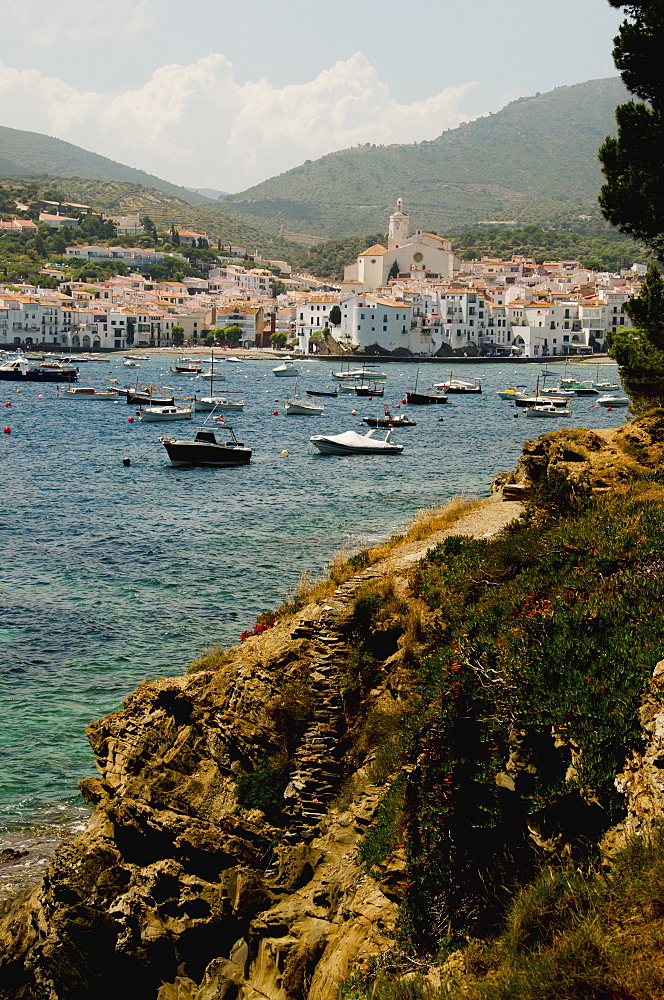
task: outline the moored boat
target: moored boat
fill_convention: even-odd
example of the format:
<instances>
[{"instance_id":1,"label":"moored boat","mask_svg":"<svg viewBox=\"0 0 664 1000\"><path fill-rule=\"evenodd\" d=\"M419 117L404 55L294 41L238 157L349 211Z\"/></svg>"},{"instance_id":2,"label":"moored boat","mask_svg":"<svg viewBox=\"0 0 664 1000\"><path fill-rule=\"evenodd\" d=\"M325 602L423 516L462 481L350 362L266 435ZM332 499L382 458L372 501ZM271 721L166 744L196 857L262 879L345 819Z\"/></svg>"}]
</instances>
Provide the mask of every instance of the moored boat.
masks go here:
<instances>
[{"instance_id":1,"label":"moored boat","mask_svg":"<svg viewBox=\"0 0 664 1000\"><path fill-rule=\"evenodd\" d=\"M208 396L193 400L195 412L210 412L216 410L229 410L242 411L244 407L244 400L232 401L223 396Z\"/></svg>"},{"instance_id":2,"label":"moored boat","mask_svg":"<svg viewBox=\"0 0 664 1000\"><path fill-rule=\"evenodd\" d=\"M310 438L310 442L316 447L321 454L347 455L352 454L400 454L404 447L391 441L391 429L388 429L386 435L382 440L373 438L374 430L372 429L365 435L361 435L355 431L349 431L336 435L329 436L325 435L316 435Z\"/></svg>"},{"instance_id":3,"label":"moored boat","mask_svg":"<svg viewBox=\"0 0 664 1000\"><path fill-rule=\"evenodd\" d=\"M138 411L139 419L143 422L155 422L191 419L192 413L191 407L180 408L173 406L152 406L146 409L142 408Z\"/></svg>"},{"instance_id":4,"label":"moored boat","mask_svg":"<svg viewBox=\"0 0 664 1000\"><path fill-rule=\"evenodd\" d=\"M278 377L297 377L299 374L299 370L293 363L292 359L286 358L282 364L272 369L273 374Z\"/></svg>"},{"instance_id":5,"label":"moored boat","mask_svg":"<svg viewBox=\"0 0 664 1000\"><path fill-rule=\"evenodd\" d=\"M32 362L22 357L13 356L0 365L0 380L4 381L27 382L59 382L72 383L77 381L79 377L78 369L72 365L55 364L51 366L47 366Z\"/></svg>"},{"instance_id":6,"label":"moored boat","mask_svg":"<svg viewBox=\"0 0 664 1000\"><path fill-rule=\"evenodd\" d=\"M615 393L602 396L596 400L597 404L607 408L620 408L630 406L630 399L625 395Z\"/></svg>"},{"instance_id":7,"label":"moored boat","mask_svg":"<svg viewBox=\"0 0 664 1000\"><path fill-rule=\"evenodd\" d=\"M176 439L162 436L159 440L165 448L173 466L196 466L223 467L245 465L250 462L252 450L237 440L232 427L226 424L217 428L213 431L205 427L200 428L193 439ZM226 432L229 436L228 441L218 441L215 432Z\"/></svg>"},{"instance_id":8,"label":"moored boat","mask_svg":"<svg viewBox=\"0 0 664 1000\"><path fill-rule=\"evenodd\" d=\"M60 398L90 401L98 401L119 400L120 394L116 389L99 390L93 387L87 386L74 386L67 389L59 390L58 394Z\"/></svg>"}]
</instances>

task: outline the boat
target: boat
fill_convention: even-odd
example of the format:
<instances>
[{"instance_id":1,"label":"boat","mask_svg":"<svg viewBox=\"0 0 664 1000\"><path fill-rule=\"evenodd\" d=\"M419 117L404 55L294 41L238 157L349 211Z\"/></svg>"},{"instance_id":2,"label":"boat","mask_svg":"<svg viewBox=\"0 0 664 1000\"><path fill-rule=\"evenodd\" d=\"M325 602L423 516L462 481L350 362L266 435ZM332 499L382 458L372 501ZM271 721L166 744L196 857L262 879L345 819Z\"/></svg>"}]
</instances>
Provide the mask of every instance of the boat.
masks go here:
<instances>
[{"instance_id":1,"label":"boat","mask_svg":"<svg viewBox=\"0 0 664 1000\"><path fill-rule=\"evenodd\" d=\"M367 380L380 381L384 381L388 378L385 372L375 372L375 366L364 366L364 368L343 370L333 373L333 377L339 380L357 380L362 381Z\"/></svg>"},{"instance_id":2,"label":"boat","mask_svg":"<svg viewBox=\"0 0 664 1000\"><path fill-rule=\"evenodd\" d=\"M385 413L383 417L362 417L363 423L371 427L395 427L416 426L416 422L404 414L394 415L391 412L389 406L385 406Z\"/></svg>"},{"instance_id":3,"label":"boat","mask_svg":"<svg viewBox=\"0 0 664 1000\"><path fill-rule=\"evenodd\" d=\"M299 374L299 369L297 369L290 358L286 358L282 364L272 369L273 374L278 377L297 377Z\"/></svg>"},{"instance_id":4,"label":"boat","mask_svg":"<svg viewBox=\"0 0 664 1000\"><path fill-rule=\"evenodd\" d=\"M233 407L229 405L225 397L221 397L213 395L213 382L215 378L220 378L225 381L225 376L216 374L214 370L214 352L212 352L210 359L210 372L198 374L197 378L208 377L210 382L209 395L198 399L194 399L194 410L200 412L210 411L218 408L221 401L227 404L226 408L243 409L244 403L238 406Z\"/></svg>"},{"instance_id":5,"label":"boat","mask_svg":"<svg viewBox=\"0 0 664 1000\"><path fill-rule=\"evenodd\" d=\"M598 390L589 383L583 383L574 378L561 378L554 391L561 390L570 390L576 395L582 396L599 395Z\"/></svg>"},{"instance_id":6,"label":"boat","mask_svg":"<svg viewBox=\"0 0 664 1000\"><path fill-rule=\"evenodd\" d=\"M225 423L214 431L204 426L200 428L193 439L175 439L167 437L158 438L166 450L171 463L175 466L189 465L194 466L223 467L245 465L250 462L252 451L237 440L232 427ZM229 440L218 442L215 432L223 431L229 433Z\"/></svg>"},{"instance_id":7,"label":"boat","mask_svg":"<svg viewBox=\"0 0 664 1000\"><path fill-rule=\"evenodd\" d=\"M173 406L152 406L147 409L139 408L138 413L139 419L143 422L155 422L191 419L192 413L191 407L180 408Z\"/></svg>"},{"instance_id":8,"label":"boat","mask_svg":"<svg viewBox=\"0 0 664 1000\"><path fill-rule=\"evenodd\" d=\"M322 414L324 410L324 406L293 396L295 397L285 400L284 407L284 412L288 415L318 415Z\"/></svg>"},{"instance_id":9,"label":"boat","mask_svg":"<svg viewBox=\"0 0 664 1000\"><path fill-rule=\"evenodd\" d=\"M194 412L209 412L217 410L227 410L242 411L244 407L244 400L232 401L223 396L209 396L193 400L194 408Z\"/></svg>"},{"instance_id":10,"label":"boat","mask_svg":"<svg viewBox=\"0 0 664 1000\"><path fill-rule=\"evenodd\" d=\"M244 359L240 358L236 356L230 356L224 358L225 361L231 363L244 363Z\"/></svg>"},{"instance_id":11,"label":"boat","mask_svg":"<svg viewBox=\"0 0 664 1000\"><path fill-rule=\"evenodd\" d=\"M201 365L195 362L188 362L184 360L178 360L170 370L174 373L181 374L197 375L201 373L202 369Z\"/></svg>"},{"instance_id":12,"label":"boat","mask_svg":"<svg viewBox=\"0 0 664 1000\"><path fill-rule=\"evenodd\" d=\"M165 386L160 389L154 389L150 388L146 391L127 386L117 390L119 394L125 397L127 403L131 405L135 405L173 406L175 402L174 395L164 395L168 391Z\"/></svg>"},{"instance_id":13,"label":"boat","mask_svg":"<svg viewBox=\"0 0 664 1000\"><path fill-rule=\"evenodd\" d=\"M434 388L441 389L448 394L481 394L482 390L481 384L479 378L470 379L454 378L452 372L450 372L450 378L446 382L434 384Z\"/></svg>"},{"instance_id":14,"label":"boat","mask_svg":"<svg viewBox=\"0 0 664 1000\"><path fill-rule=\"evenodd\" d=\"M141 361L145 360L149 360L149 356L147 355L129 354L125 354L124 357L127 360Z\"/></svg>"},{"instance_id":15,"label":"boat","mask_svg":"<svg viewBox=\"0 0 664 1000\"><path fill-rule=\"evenodd\" d=\"M220 372L216 372L212 369L206 372L201 371L196 377L198 379L205 379L222 381L226 381L226 376Z\"/></svg>"},{"instance_id":16,"label":"boat","mask_svg":"<svg viewBox=\"0 0 664 1000\"><path fill-rule=\"evenodd\" d=\"M61 382L72 383L77 381L79 376L78 368L69 365L57 364L51 367L47 367L30 362L21 357L17 359L15 356L0 364L0 380L20 382Z\"/></svg>"},{"instance_id":17,"label":"boat","mask_svg":"<svg viewBox=\"0 0 664 1000\"><path fill-rule=\"evenodd\" d=\"M599 379L601 366L598 362L596 372L595 381L591 382L591 385L600 392L608 393L619 392L621 391L622 387L620 383L612 382Z\"/></svg>"},{"instance_id":18,"label":"boat","mask_svg":"<svg viewBox=\"0 0 664 1000\"><path fill-rule=\"evenodd\" d=\"M391 441L391 427L382 440L373 438L374 429L369 430L366 435L362 435L355 431L348 431L334 436L316 435L310 438L310 442L316 447L321 454L347 455L352 454L400 454L404 447Z\"/></svg>"},{"instance_id":19,"label":"boat","mask_svg":"<svg viewBox=\"0 0 664 1000\"><path fill-rule=\"evenodd\" d=\"M353 394L354 396L357 386L357 384L352 380L348 382L339 382L338 389L338 394Z\"/></svg>"},{"instance_id":20,"label":"boat","mask_svg":"<svg viewBox=\"0 0 664 1000\"><path fill-rule=\"evenodd\" d=\"M599 397L596 402L598 404L607 408L618 408L625 407L630 405L630 398L624 395L613 394L610 394Z\"/></svg>"},{"instance_id":21,"label":"boat","mask_svg":"<svg viewBox=\"0 0 664 1000\"><path fill-rule=\"evenodd\" d=\"M561 408L550 402L529 406L524 416L529 417L554 418L572 415L568 408Z\"/></svg>"},{"instance_id":22,"label":"boat","mask_svg":"<svg viewBox=\"0 0 664 1000\"><path fill-rule=\"evenodd\" d=\"M338 397L338 391L321 391L305 390L306 394L313 397Z\"/></svg>"},{"instance_id":23,"label":"boat","mask_svg":"<svg viewBox=\"0 0 664 1000\"><path fill-rule=\"evenodd\" d=\"M411 392L406 391L406 400L408 404L415 405L420 405L443 404L448 403L448 398L446 394L434 394L420 393L417 391L420 372L419 367L416 374L415 390Z\"/></svg>"},{"instance_id":24,"label":"boat","mask_svg":"<svg viewBox=\"0 0 664 1000\"><path fill-rule=\"evenodd\" d=\"M132 359L125 359L123 363L124 366L129 367L141 367L140 363Z\"/></svg>"},{"instance_id":25,"label":"boat","mask_svg":"<svg viewBox=\"0 0 664 1000\"><path fill-rule=\"evenodd\" d=\"M59 395L63 398L90 401L97 401L118 400L120 395L116 389L99 390L89 386L74 386L67 389L59 390Z\"/></svg>"},{"instance_id":26,"label":"boat","mask_svg":"<svg viewBox=\"0 0 664 1000\"><path fill-rule=\"evenodd\" d=\"M550 403L560 408L565 408L569 402L569 397L563 397L542 395L541 391L538 393L526 393L516 394L513 398L514 405L518 407L527 407L537 405L544 405Z\"/></svg>"},{"instance_id":27,"label":"boat","mask_svg":"<svg viewBox=\"0 0 664 1000\"><path fill-rule=\"evenodd\" d=\"M376 396L381 398L384 394L384 386L377 383L376 381L372 383L362 384L355 386L355 392L358 397L371 397Z\"/></svg>"},{"instance_id":28,"label":"boat","mask_svg":"<svg viewBox=\"0 0 664 1000\"><path fill-rule=\"evenodd\" d=\"M406 392L406 399L408 404L416 405L444 404L449 402L447 395L431 395L414 392Z\"/></svg>"}]
</instances>

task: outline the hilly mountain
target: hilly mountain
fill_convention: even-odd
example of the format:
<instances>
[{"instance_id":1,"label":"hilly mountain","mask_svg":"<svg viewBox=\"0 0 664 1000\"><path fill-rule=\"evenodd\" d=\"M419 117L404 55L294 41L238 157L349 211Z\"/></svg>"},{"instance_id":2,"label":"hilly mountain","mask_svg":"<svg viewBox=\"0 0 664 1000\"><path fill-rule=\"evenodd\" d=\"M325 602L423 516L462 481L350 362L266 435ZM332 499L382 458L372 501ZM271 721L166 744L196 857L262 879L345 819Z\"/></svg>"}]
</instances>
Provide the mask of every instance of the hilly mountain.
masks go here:
<instances>
[{"instance_id":1,"label":"hilly mountain","mask_svg":"<svg viewBox=\"0 0 664 1000\"><path fill-rule=\"evenodd\" d=\"M363 146L336 152L302 165L224 200L221 211L263 229L289 236L339 237L381 231L398 196L402 196L414 227L454 233L488 220L559 225L581 214L598 214L596 199L602 178L596 151L606 135L615 131L614 107L630 97L619 77L591 81L514 101L499 112L447 131L434 140L407 145Z\"/></svg>"},{"instance_id":2,"label":"hilly mountain","mask_svg":"<svg viewBox=\"0 0 664 1000\"><path fill-rule=\"evenodd\" d=\"M129 167L59 139L36 133L0 126L0 176L49 176L86 178L103 181L117 181L136 184L161 191L190 205L211 205L213 201L199 192L172 184L146 172Z\"/></svg>"}]
</instances>

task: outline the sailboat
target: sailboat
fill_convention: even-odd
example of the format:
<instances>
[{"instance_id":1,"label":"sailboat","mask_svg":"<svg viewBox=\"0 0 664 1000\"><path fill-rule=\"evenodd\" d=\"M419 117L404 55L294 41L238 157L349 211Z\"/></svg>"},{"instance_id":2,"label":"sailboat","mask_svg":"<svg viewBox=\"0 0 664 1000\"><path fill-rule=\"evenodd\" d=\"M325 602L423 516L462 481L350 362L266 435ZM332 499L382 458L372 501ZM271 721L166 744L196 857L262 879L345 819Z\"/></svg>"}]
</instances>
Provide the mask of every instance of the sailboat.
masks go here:
<instances>
[{"instance_id":1,"label":"sailboat","mask_svg":"<svg viewBox=\"0 0 664 1000\"><path fill-rule=\"evenodd\" d=\"M225 376L215 376L214 367L214 352L212 349L210 361L210 370L206 375L210 380L210 386L209 395L199 398L194 398L193 403L195 412L208 412L219 409L243 410L244 404L244 400L234 401L230 401L224 396L218 396L213 394L213 382L216 377L221 377L225 379Z\"/></svg>"},{"instance_id":2,"label":"sailboat","mask_svg":"<svg viewBox=\"0 0 664 1000\"><path fill-rule=\"evenodd\" d=\"M418 393L417 390L420 372L418 367L416 377L415 390L411 392L406 391L406 399L409 404L419 405L440 404L448 403L448 399L447 395L437 395Z\"/></svg>"},{"instance_id":3,"label":"sailboat","mask_svg":"<svg viewBox=\"0 0 664 1000\"><path fill-rule=\"evenodd\" d=\"M284 405L284 412L288 415L319 415L323 413L324 409L323 405L315 403L310 400L305 400L297 396L297 382L296 382L293 396L285 400Z\"/></svg>"}]
</instances>

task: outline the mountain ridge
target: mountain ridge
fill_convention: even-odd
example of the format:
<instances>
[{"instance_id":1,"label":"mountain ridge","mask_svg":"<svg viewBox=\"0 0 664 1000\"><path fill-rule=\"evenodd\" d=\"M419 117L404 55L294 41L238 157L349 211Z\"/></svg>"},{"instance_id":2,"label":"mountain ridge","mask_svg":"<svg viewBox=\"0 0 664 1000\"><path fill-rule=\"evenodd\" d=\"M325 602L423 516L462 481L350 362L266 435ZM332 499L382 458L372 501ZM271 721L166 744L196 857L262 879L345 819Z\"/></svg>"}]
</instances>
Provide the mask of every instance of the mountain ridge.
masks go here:
<instances>
[{"instance_id":1,"label":"mountain ridge","mask_svg":"<svg viewBox=\"0 0 664 1000\"><path fill-rule=\"evenodd\" d=\"M594 206L602 177L596 152L604 137L614 129L614 108L628 96L620 77L610 77L515 100L500 111L446 131L435 139L408 145L373 146L369 144L327 154L225 199L222 210L255 225L283 232L292 229L326 238L380 230L397 197L402 197L415 226L451 232L488 220L515 221L523 223L555 222L560 218Z\"/></svg>"}]
</instances>

